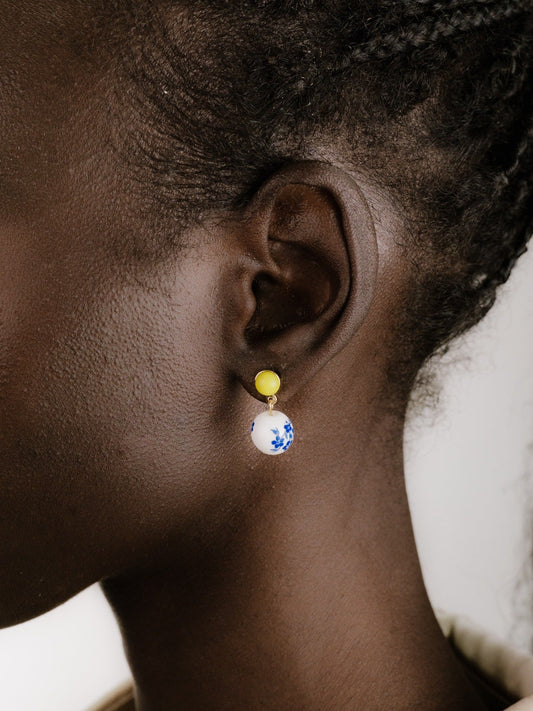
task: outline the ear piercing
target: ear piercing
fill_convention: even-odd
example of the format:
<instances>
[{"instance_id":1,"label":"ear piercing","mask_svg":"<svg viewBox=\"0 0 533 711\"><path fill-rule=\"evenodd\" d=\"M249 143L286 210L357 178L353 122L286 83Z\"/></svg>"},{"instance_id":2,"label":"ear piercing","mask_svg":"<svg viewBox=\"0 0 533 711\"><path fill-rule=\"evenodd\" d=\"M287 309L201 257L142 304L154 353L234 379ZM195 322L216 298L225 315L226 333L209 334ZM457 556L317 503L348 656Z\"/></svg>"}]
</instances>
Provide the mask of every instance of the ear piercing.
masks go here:
<instances>
[{"instance_id":1,"label":"ear piercing","mask_svg":"<svg viewBox=\"0 0 533 711\"><path fill-rule=\"evenodd\" d=\"M274 455L284 452L290 447L294 438L294 430L290 419L283 413L274 409L277 399L276 394L280 387L281 382L277 373L269 370L261 370L255 377L255 387L260 394L267 397L268 409L257 416L251 426L251 438L256 447L265 454Z\"/></svg>"}]
</instances>

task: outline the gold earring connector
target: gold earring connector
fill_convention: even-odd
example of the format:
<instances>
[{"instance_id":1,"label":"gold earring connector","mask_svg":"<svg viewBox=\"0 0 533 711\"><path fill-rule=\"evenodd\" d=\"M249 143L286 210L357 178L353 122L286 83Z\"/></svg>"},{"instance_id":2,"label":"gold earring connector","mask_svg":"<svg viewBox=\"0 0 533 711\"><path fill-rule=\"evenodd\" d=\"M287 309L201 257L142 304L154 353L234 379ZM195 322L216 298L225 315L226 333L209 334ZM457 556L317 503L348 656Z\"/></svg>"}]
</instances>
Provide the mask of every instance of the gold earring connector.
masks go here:
<instances>
[{"instance_id":1,"label":"gold earring connector","mask_svg":"<svg viewBox=\"0 0 533 711\"><path fill-rule=\"evenodd\" d=\"M272 413L273 409L277 402L277 398L276 395L272 395L267 398L268 408L269 414L272 415Z\"/></svg>"}]
</instances>

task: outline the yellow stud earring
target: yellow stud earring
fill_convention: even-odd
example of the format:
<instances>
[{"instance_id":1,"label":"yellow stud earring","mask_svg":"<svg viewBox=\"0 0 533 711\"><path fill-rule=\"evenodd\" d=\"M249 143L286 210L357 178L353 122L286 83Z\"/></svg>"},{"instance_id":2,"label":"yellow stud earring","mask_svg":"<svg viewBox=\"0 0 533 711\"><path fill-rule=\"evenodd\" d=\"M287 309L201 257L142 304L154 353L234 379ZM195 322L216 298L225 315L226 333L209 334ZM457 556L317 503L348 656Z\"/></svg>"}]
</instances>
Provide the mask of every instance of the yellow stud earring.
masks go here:
<instances>
[{"instance_id":1,"label":"yellow stud earring","mask_svg":"<svg viewBox=\"0 0 533 711\"><path fill-rule=\"evenodd\" d=\"M272 370L261 370L255 377L255 386L257 391L267 398L268 409L257 416L251 426L251 438L256 447L265 454L274 455L284 452L290 447L294 438L294 428L289 418L283 413L273 409L278 400L276 394L280 388L281 382L279 375Z\"/></svg>"}]
</instances>

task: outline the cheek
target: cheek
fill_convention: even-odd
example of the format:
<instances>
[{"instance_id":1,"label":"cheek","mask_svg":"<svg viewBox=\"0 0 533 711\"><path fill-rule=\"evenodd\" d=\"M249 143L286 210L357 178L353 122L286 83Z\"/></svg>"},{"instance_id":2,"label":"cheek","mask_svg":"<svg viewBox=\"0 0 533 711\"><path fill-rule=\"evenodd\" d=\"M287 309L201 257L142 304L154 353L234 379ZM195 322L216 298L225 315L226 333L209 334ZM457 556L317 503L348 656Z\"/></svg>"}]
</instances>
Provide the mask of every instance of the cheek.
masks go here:
<instances>
[{"instance_id":1,"label":"cheek","mask_svg":"<svg viewBox=\"0 0 533 711\"><path fill-rule=\"evenodd\" d=\"M209 486L224 485L214 465L219 449L212 432L218 400L218 333L212 319L217 265L191 260L179 270L172 264L151 275L125 270L119 256L110 253L144 225L131 206L135 192L121 174L111 148L105 97L77 97L74 87L54 89L38 63L35 76L22 71L32 89L13 96L14 118L0 117L9 130L0 135L3 163L12 167L7 189L3 179L0 207L0 571L0 626L15 623L51 608L97 580L148 560L172 531L196 520ZM85 73L78 89L88 84ZM43 95L36 99L36 86Z\"/></svg>"},{"instance_id":2,"label":"cheek","mask_svg":"<svg viewBox=\"0 0 533 711\"><path fill-rule=\"evenodd\" d=\"M17 623L60 603L94 581L146 560L173 528L183 526L198 513L200 484L212 475L209 451L216 386L219 379L213 322L208 317L209 305L202 300L208 275L195 267L193 276L165 278L145 289L134 279L109 287L98 268L95 279L81 267L54 264L69 276L62 284L48 273L43 260L30 259L24 265L25 280L5 280L0 291L3 314L0 344L2 381L0 387L0 559L3 574L0 580L0 625Z\"/></svg>"}]
</instances>

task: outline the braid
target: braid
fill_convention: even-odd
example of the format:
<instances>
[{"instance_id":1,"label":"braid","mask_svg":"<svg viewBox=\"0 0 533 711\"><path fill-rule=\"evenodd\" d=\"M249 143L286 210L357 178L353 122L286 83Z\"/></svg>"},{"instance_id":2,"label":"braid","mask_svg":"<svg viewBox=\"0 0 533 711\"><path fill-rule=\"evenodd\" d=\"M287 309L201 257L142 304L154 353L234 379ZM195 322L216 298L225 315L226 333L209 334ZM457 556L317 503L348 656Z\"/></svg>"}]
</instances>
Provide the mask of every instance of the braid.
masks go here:
<instances>
[{"instance_id":1,"label":"braid","mask_svg":"<svg viewBox=\"0 0 533 711\"><path fill-rule=\"evenodd\" d=\"M512 21L508 35L496 36L493 46L485 46L485 52L465 52L454 79L449 83L447 96L441 104L441 124L436 123L431 133L434 143L464 158L463 170L457 170L457 177L440 184L428 186L434 197L428 200L428 235L432 226L438 226L431 239L435 254L460 254L459 268L455 270L453 256L447 261L451 268L413 280L405 317L399 321L398 333L413 333L409 344L404 343L404 380L409 383L409 368L415 352L422 360L437 352L445 352L454 338L477 323L494 304L497 287L506 282L518 258L525 252L533 230L533 117L532 18L530 14L524 18Z\"/></svg>"},{"instance_id":2,"label":"braid","mask_svg":"<svg viewBox=\"0 0 533 711\"><path fill-rule=\"evenodd\" d=\"M420 48L460 33L483 27L525 11L530 8L530 0L508 0L504 3L484 2L477 2L458 0L447 3L434 3L430 4L429 0L422 0L410 4L409 9L412 11L403 15L418 11L418 6L424 7L429 14L423 19L418 18L410 25L382 36L376 36L364 44L353 49L351 59L361 62L387 58L412 48ZM455 9L453 13L449 15L449 9Z\"/></svg>"},{"instance_id":3,"label":"braid","mask_svg":"<svg viewBox=\"0 0 533 711\"><path fill-rule=\"evenodd\" d=\"M533 225L533 197L531 187L533 167L533 75L531 67L532 35L525 34L509 51L503 53L494 64L482 85L486 93L482 105L485 117L496 102L503 106L502 119L508 121L507 130L499 138L497 128L491 128L496 139L486 152L485 163L494 176L492 185L488 189L488 194L491 198L492 209L487 211L484 222L502 215L502 238L507 234L509 241L499 260L495 254L492 262L485 267L487 278L485 288L493 291L496 286L506 281L515 262L526 249Z\"/></svg>"},{"instance_id":4,"label":"braid","mask_svg":"<svg viewBox=\"0 0 533 711\"><path fill-rule=\"evenodd\" d=\"M401 0L394 4L402 6L402 14L406 17L419 14L421 8L428 10L433 13L440 12L449 13L450 10L464 7L474 9L477 7L488 7L501 5L501 0L449 0L446 2L439 2L436 0ZM518 11L530 9L530 0L517 0L511 3Z\"/></svg>"}]
</instances>

